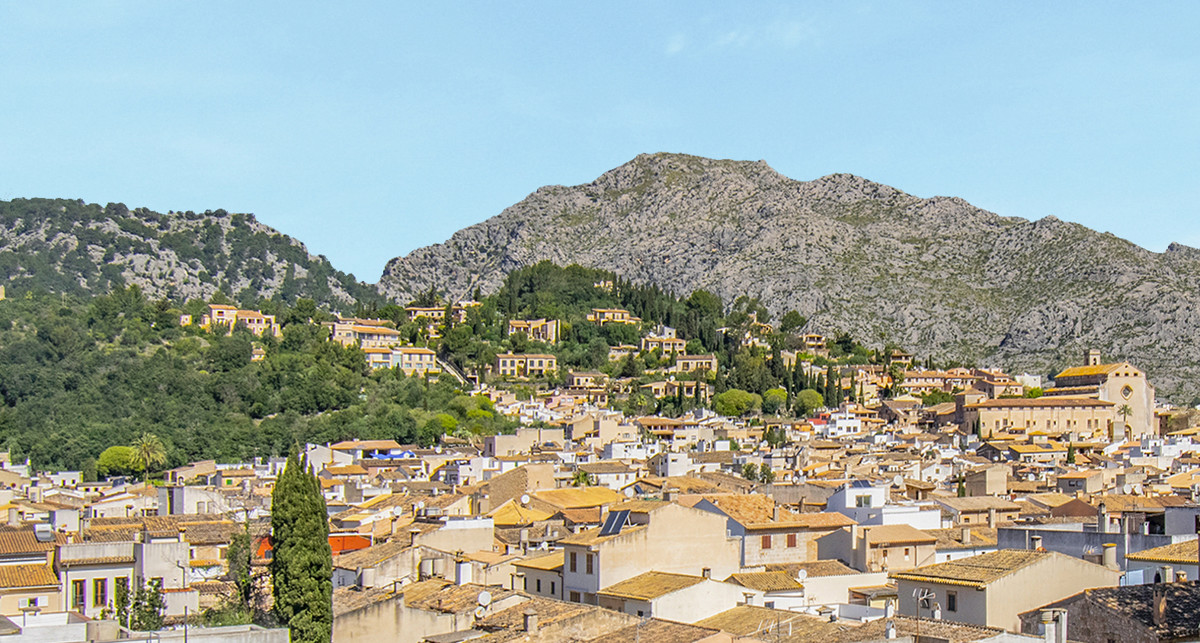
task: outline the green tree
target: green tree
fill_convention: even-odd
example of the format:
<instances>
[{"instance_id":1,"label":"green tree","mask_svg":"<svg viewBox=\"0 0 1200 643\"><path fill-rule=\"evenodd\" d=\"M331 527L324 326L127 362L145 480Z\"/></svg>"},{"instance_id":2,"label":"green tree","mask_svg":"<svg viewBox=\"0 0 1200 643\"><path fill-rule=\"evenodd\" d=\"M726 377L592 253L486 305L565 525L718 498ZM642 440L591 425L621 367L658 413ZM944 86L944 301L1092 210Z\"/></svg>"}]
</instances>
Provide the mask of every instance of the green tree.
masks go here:
<instances>
[{"instance_id":1,"label":"green tree","mask_svg":"<svg viewBox=\"0 0 1200 643\"><path fill-rule=\"evenodd\" d=\"M813 389L805 389L800 391L796 397L798 415L807 416L823 406L824 400L821 393Z\"/></svg>"},{"instance_id":2,"label":"green tree","mask_svg":"<svg viewBox=\"0 0 1200 643\"><path fill-rule=\"evenodd\" d=\"M163 465L166 461L166 451L162 442L156 435L149 433L144 433L132 447L131 460L140 469L144 472L145 479L149 478L150 469Z\"/></svg>"},{"instance_id":3,"label":"green tree","mask_svg":"<svg viewBox=\"0 0 1200 643\"><path fill-rule=\"evenodd\" d=\"M272 492L271 526L273 555L271 565L275 613L280 621L289 627L291 641L302 643L330 643L332 634L332 555L329 543L326 504L317 480L305 463L291 454Z\"/></svg>"},{"instance_id":4,"label":"green tree","mask_svg":"<svg viewBox=\"0 0 1200 643\"><path fill-rule=\"evenodd\" d=\"M1128 419L1134 412L1130 405L1124 404L1117 409L1117 413L1122 416L1122 422L1125 427L1128 428Z\"/></svg>"},{"instance_id":5,"label":"green tree","mask_svg":"<svg viewBox=\"0 0 1200 643\"><path fill-rule=\"evenodd\" d=\"M138 631L155 631L162 628L164 622L163 613L165 604L160 581L154 580L136 589L129 611L129 628Z\"/></svg>"},{"instance_id":6,"label":"green tree","mask_svg":"<svg viewBox=\"0 0 1200 643\"><path fill-rule=\"evenodd\" d=\"M742 471L742 477L751 481L757 481L759 470L753 463L748 463L743 464Z\"/></svg>"},{"instance_id":7,"label":"green tree","mask_svg":"<svg viewBox=\"0 0 1200 643\"><path fill-rule=\"evenodd\" d=\"M738 389L730 389L715 396L713 400L713 408L718 414L729 416L740 416L758 409L762 404L762 396Z\"/></svg>"},{"instance_id":8,"label":"green tree","mask_svg":"<svg viewBox=\"0 0 1200 643\"><path fill-rule=\"evenodd\" d=\"M572 486L579 487L594 486L595 482L594 477L586 472L578 469L574 474L572 480Z\"/></svg>"},{"instance_id":9,"label":"green tree","mask_svg":"<svg viewBox=\"0 0 1200 643\"><path fill-rule=\"evenodd\" d=\"M255 603L253 595L252 569L251 564L253 553L252 543L247 522L246 528L233 534L227 552L227 578L234 583L237 589L237 598L239 606L247 612L251 611Z\"/></svg>"},{"instance_id":10,"label":"green tree","mask_svg":"<svg viewBox=\"0 0 1200 643\"><path fill-rule=\"evenodd\" d=\"M801 314L794 310L790 310L784 314L780 322L779 329L781 332L788 333L798 330L808 322Z\"/></svg>"},{"instance_id":11,"label":"green tree","mask_svg":"<svg viewBox=\"0 0 1200 643\"><path fill-rule=\"evenodd\" d=\"M775 473L768 464L764 462L760 465L758 477L759 481L768 484L774 483L775 477Z\"/></svg>"},{"instance_id":12,"label":"green tree","mask_svg":"<svg viewBox=\"0 0 1200 643\"><path fill-rule=\"evenodd\" d=\"M964 477L960 476L957 483L957 497L966 497L966 490L965 486Z\"/></svg>"},{"instance_id":13,"label":"green tree","mask_svg":"<svg viewBox=\"0 0 1200 643\"><path fill-rule=\"evenodd\" d=\"M127 446L113 446L104 450L97 459L96 466L97 473L102 476L125 475L141 471L134 459L134 448Z\"/></svg>"},{"instance_id":14,"label":"green tree","mask_svg":"<svg viewBox=\"0 0 1200 643\"><path fill-rule=\"evenodd\" d=\"M787 402L787 393L785 389L779 388L774 388L766 391L763 396L762 407L763 412L769 414L775 414Z\"/></svg>"},{"instance_id":15,"label":"green tree","mask_svg":"<svg viewBox=\"0 0 1200 643\"><path fill-rule=\"evenodd\" d=\"M1069 444L1066 455L1066 463L1072 465L1076 464L1076 457L1075 448L1073 444Z\"/></svg>"}]
</instances>

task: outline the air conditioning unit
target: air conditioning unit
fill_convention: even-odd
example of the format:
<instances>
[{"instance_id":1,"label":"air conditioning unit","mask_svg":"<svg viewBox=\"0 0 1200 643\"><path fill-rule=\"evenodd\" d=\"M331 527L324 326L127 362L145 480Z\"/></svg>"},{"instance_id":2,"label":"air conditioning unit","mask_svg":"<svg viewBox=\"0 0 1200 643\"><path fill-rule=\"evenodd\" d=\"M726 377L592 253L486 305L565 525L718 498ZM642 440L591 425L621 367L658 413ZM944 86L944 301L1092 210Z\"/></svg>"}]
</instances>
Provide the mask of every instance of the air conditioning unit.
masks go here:
<instances>
[{"instance_id":1,"label":"air conditioning unit","mask_svg":"<svg viewBox=\"0 0 1200 643\"><path fill-rule=\"evenodd\" d=\"M51 525L47 523L39 523L34 525L34 533L35 537L38 542L51 542L55 540L53 529Z\"/></svg>"}]
</instances>

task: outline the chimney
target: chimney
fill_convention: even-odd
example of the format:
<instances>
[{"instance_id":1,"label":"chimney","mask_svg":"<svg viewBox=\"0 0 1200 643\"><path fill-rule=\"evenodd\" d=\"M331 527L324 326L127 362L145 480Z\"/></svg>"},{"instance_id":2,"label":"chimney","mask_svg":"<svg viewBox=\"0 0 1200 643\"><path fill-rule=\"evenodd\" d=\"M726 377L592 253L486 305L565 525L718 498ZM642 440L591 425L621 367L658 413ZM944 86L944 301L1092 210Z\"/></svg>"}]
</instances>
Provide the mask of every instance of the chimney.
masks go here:
<instances>
[{"instance_id":1,"label":"chimney","mask_svg":"<svg viewBox=\"0 0 1200 643\"><path fill-rule=\"evenodd\" d=\"M1117 545L1114 543L1107 543L1103 545L1102 552L1102 561L1104 566L1113 569L1118 569L1117 558Z\"/></svg>"},{"instance_id":2,"label":"chimney","mask_svg":"<svg viewBox=\"0 0 1200 643\"><path fill-rule=\"evenodd\" d=\"M1160 583L1170 583L1174 577L1173 568L1169 565L1160 565L1159 578L1161 579Z\"/></svg>"},{"instance_id":3,"label":"chimney","mask_svg":"<svg viewBox=\"0 0 1200 643\"><path fill-rule=\"evenodd\" d=\"M1101 364L1101 352L1097 349L1091 349L1087 351L1086 358L1086 366L1096 366Z\"/></svg>"},{"instance_id":4,"label":"chimney","mask_svg":"<svg viewBox=\"0 0 1200 643\"><path fill-rule=\"evenodd\" d=\"M1043 631L1043 639L1044 643L1057 643L1057 637L1054 615L1052 610L1042 610L1040 614Z\"/></svg>"},{"instance_id":5,"label":"chimney","mask_svg":"<svg viewBox=\"0 0 1200 643\"><path fill-rule=\"evenodd\" d=\"M780 509L777 504L773 509L773 521L778 522L780 519Z\"/></svg>"},{"instance_id":6,"label":"chimney","mask_svg":"<svg viewBox=\"0 0 1200 643\"><path fill-rule=\"evenodd\" d=\"M1109 525L1109 516L1106 503L1102 501L1099 506L1097 512L1098 521L1097 530L1100 533L1108 533Z\"/></svg>"},{"instance_id":7,"label":"chimney","mask_svg":"<svg viewBox=\"0 0 1200 643\"><path fill-rule=\"evenodd\" d=\"M886 621L885 628L885 639L891 640L897 638L895 621L890 619Z\"/></svg>"},{"instance_id":8,"label":"chimney","mask_svg":"<svg viewBox=\"0 0 1200 643\"><path fill-rule=\"evenodd\" d=\"M997 529L997 509L994 507L988 509L988 527L991 529Z\"/></svg>"},{"instance_id":9,"label":"chimney","mask_svg":"<svg viewBox=\"0 0 1200 643\"><path fill-rule=\"evenodd\" d=\"M702 568L702 577L706 579L711 579L711 568L705 567L706 568Z\"/></svg>"},{"instance_id":10,"label":"chimney","mask_svg":"<svg viewBox=\"0 0 1200 643\"><path fill-rule=\"evenodd\" d=\"M1152 601L1152 613L1153 621L1156 626L1166 625L1167 589L1163 584L1153 586Z\"/></svg>"},{"instance_id":11,"label":"chimney","mask_svg":"<svg viewBox=\"0 0 1200 643\"><path fill-rule=\"evenodd\" d=\"M1187 574L1186 570L1177 570L1175 573L1175 581L1178 583L1185 583L1188 581Z\"/></svg>"},{"instance_id":12,"label":"chimney","mask_svg":"<svg viewBox=\"0 0 1200 643\"><path fill-rule=\"evenodd\" d=\"M531 634L536 633L538 629L538 616L536 611L534 608L530 607L523 612L523 626L524 632Z\"/></svg>"},{"instance_id":13,"label":"chimney","mask_svg":"<svg viewBox=\"0 0 1200 643\"><path fill-rule=\"evenodd\" d=\"M8 510L8 526L13 527L18 527L20 524L20 520L19 513L17 508L13 507Z\"/></svg>"},{"instance_id":14,"label":"chimney","mask_svg":"<svg viewBox=\"0 0 1200 643\"><path fill-rule=\"evenodd\" d=\"M472 569L470 561L460 556L455 558L455 584L461 586L472 582Z\"/></svg>"},{"instance_id":15,"label":"chimney","mask_svg":"<svg viewBox=\"0 0 1200 643\"><path fill-rule=\"evenodd\" d=\"M971 536L972 536L970 527L962 527L961 532L961 541L964 546L969 546L971 543Z\"/></svg>"},{"instance_id":16,"label":"chimney","mask_svg":"<svg viewBox=\"0 0 1200 643\"><path fill-rule=\"evenodd\" d=\"M1039 551L1043 550L1042 542L1043 540L1042 536L1038 535L1031 536L1031 549L1035 551Z\"/></svg>"}]
</instances>

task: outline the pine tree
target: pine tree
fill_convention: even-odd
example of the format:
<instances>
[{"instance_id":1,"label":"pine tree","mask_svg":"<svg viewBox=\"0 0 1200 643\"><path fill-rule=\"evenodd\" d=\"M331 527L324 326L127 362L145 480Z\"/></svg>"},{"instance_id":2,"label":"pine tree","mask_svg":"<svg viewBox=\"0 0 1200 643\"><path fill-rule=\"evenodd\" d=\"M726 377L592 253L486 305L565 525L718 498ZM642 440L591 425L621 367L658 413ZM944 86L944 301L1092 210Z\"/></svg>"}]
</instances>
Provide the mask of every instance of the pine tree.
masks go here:
<instances>
[{"instance_id":1,"label":"pine tree","mask_svg":"<svg viewBox=\"0 0 1200 643\"><path fill-rule=\"evenodd\" d=\"M279 476L272 494L272 564L274 607L279 620L290 628L290 640L297 643L330 643L332 635L332 557L329 543L326 504L316 477L307 467L307 462L299 460L294 453L289 457L284 470Z\"/></svg>"}]
</instances>

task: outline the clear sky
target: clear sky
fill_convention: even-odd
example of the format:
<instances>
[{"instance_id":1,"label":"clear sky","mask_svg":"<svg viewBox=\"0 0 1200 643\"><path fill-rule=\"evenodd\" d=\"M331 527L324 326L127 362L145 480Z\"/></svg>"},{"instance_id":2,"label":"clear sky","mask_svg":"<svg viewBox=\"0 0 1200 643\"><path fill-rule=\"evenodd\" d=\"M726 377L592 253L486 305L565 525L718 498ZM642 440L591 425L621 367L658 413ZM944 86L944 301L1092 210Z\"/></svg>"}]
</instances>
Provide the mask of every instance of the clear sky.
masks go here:
<instances>
[{"instance_id":1,"label":"clear sky","mask_svg":"<svg viewBox=\"0 0 1200 643\"><path fill-rule=\"evenodd\" d=\"M920 2L724 3L645 1L619 3L409 2L17 2L0 2L0 197L64 197L169 210L223 209L252 213L367 281L376 281L386 261L498 213L544 184L582 184L644 152L664 151L768 162L781 173L803 181L839 171L857 174L921 196L953 195L1004 215L1036 219L1050 214L1120 235L1158 252L1172 240L1200 246L1200 2Z\"/></svg>"}]
</instances>

